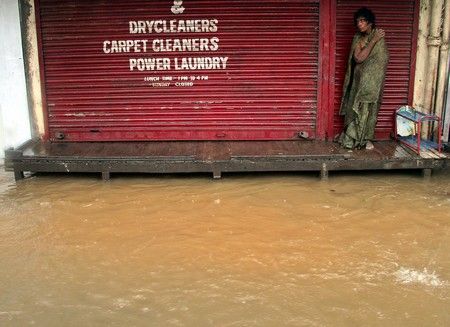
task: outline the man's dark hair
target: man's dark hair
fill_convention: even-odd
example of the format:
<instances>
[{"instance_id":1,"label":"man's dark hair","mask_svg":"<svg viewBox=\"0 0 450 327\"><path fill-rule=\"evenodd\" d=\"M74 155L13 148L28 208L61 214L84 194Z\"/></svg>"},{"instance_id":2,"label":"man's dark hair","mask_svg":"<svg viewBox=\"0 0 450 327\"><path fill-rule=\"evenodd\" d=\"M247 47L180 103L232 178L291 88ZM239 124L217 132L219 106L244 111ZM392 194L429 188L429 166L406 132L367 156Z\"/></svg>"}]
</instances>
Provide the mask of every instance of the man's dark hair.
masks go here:
<instances>
[{"instance_id":1,"label":"man's dark hair","mask_svg":"<svg viewBox=\"0 0 450 327\"><path fill-rule=\"evenodd\" d=\"M354 19L355 27L357 24L357 19L362 17L363 18L367 20L367 22L372 24L372 28L374 29L376 24L375 23L375 14L369 9L365 7L363 7L359 9L354 13Z\"/></svg>"}]
</instances>

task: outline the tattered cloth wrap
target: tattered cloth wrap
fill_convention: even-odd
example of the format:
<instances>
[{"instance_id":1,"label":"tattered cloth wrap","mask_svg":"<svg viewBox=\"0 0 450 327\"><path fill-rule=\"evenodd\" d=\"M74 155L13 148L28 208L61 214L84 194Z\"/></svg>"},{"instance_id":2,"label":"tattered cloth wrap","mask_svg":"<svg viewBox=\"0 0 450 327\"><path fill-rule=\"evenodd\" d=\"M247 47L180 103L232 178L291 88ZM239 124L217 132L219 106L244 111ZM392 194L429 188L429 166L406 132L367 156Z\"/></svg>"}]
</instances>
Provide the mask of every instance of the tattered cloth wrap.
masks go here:
<instances>
[{"instance_id":1,"label":"tattered cloth wrap","mask_svg":"<svg viewBox=\"0 0 450 327\"><path fill-rule=\"evenodd\" d=\"M363 35L358 32L353 39L343 87L343 94L341 103L340 114L345 116L344 132L339 136L339 142L343 147L351 149L364 147L368 140L374 139L374 132L377 120L377 116L381 103L383 92L385 74L389 56L384 37L380 39L374 46L368 57L361 63L356 63L353 56L356 47ZM367 43L372 39L376 30L374 29L368 37Z\"/></svg>"}]
</instances>

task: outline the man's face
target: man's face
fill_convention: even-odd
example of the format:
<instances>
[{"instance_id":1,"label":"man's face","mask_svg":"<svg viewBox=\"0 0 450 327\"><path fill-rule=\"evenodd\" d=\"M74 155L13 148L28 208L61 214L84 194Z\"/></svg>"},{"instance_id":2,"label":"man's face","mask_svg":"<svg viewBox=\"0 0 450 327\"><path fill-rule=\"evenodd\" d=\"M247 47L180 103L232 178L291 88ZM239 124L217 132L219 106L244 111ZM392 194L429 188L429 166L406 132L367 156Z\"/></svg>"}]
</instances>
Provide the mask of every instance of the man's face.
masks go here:
<instances>
[{"instance_id":1,"label":"man's face","mask_svg":"<svg viewBox=\"0 0 450 327\"><path fill-rule=\"evenodd\" d=\"M369 30L371 29L372 23L368 23L367 19L366 19L363 17L358 17L356 21L356 25L359 30L361 33L365 33Z\"/></svg>"}]
</instances>

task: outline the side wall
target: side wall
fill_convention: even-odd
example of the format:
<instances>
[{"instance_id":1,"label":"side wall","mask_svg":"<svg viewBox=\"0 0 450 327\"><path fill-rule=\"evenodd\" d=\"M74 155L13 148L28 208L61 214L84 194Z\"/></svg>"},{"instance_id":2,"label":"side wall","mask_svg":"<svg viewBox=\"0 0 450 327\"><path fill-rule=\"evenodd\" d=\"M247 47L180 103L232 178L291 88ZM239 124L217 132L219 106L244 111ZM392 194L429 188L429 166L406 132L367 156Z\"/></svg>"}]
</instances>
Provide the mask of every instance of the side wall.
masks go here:
<instances>
[{"instance_id":1,"label":"side wall","mask_svg":"<svg viewBox=\"0 0 450 327\"><path fill-rule=\"evenodd\" d=\"M441 118L443 114L443 110L445 106L444 99L448 74L449 39L450 35L450 0L420 0L420 13L418 43L415 82L413 106L420 109L425 112L435 114Z\"/></svg>"},{"instance_id":2,"label":"side wall","mask_svg":"<svg viewBox=\"0 0 450 327\"><path fill-rule=\"evenodd\" d=\"M4 158L4 150L9 147L17 146L27 140L31 137L27 96L23 58L21 30L20 25L19 5L17 0L2 0L0 3L0 34L2 37L2 45L0 48L0 150L0 158Z\"/></svg>"}]
</instances>

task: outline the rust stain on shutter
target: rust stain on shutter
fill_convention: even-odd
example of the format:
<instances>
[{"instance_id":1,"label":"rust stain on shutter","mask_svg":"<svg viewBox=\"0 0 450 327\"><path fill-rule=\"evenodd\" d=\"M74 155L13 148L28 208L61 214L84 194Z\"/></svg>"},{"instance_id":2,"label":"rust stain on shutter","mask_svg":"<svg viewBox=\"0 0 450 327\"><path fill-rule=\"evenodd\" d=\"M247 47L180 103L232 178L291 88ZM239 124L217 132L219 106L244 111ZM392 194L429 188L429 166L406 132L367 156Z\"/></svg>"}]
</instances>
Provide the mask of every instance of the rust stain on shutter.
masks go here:
<instances>
[{"instance_id":1,"label":"rust stain on shutter","mask_svg":"<svg viewBox=\"0 0 450 327\"><path fill-rule=\"evenodd\" d=\"M316 125L319 42L319 1L258 1L254 0L242 1L155 1L133 0L126 1L40 0L40 14L46 95L48 107L50 136L52 140L87 141L230 139L254 140L259 139L288 139L297 137L298 132L303 131L314 137ZM173 7L176 2L183 6Z\"/></svg>"}]
</instances>

